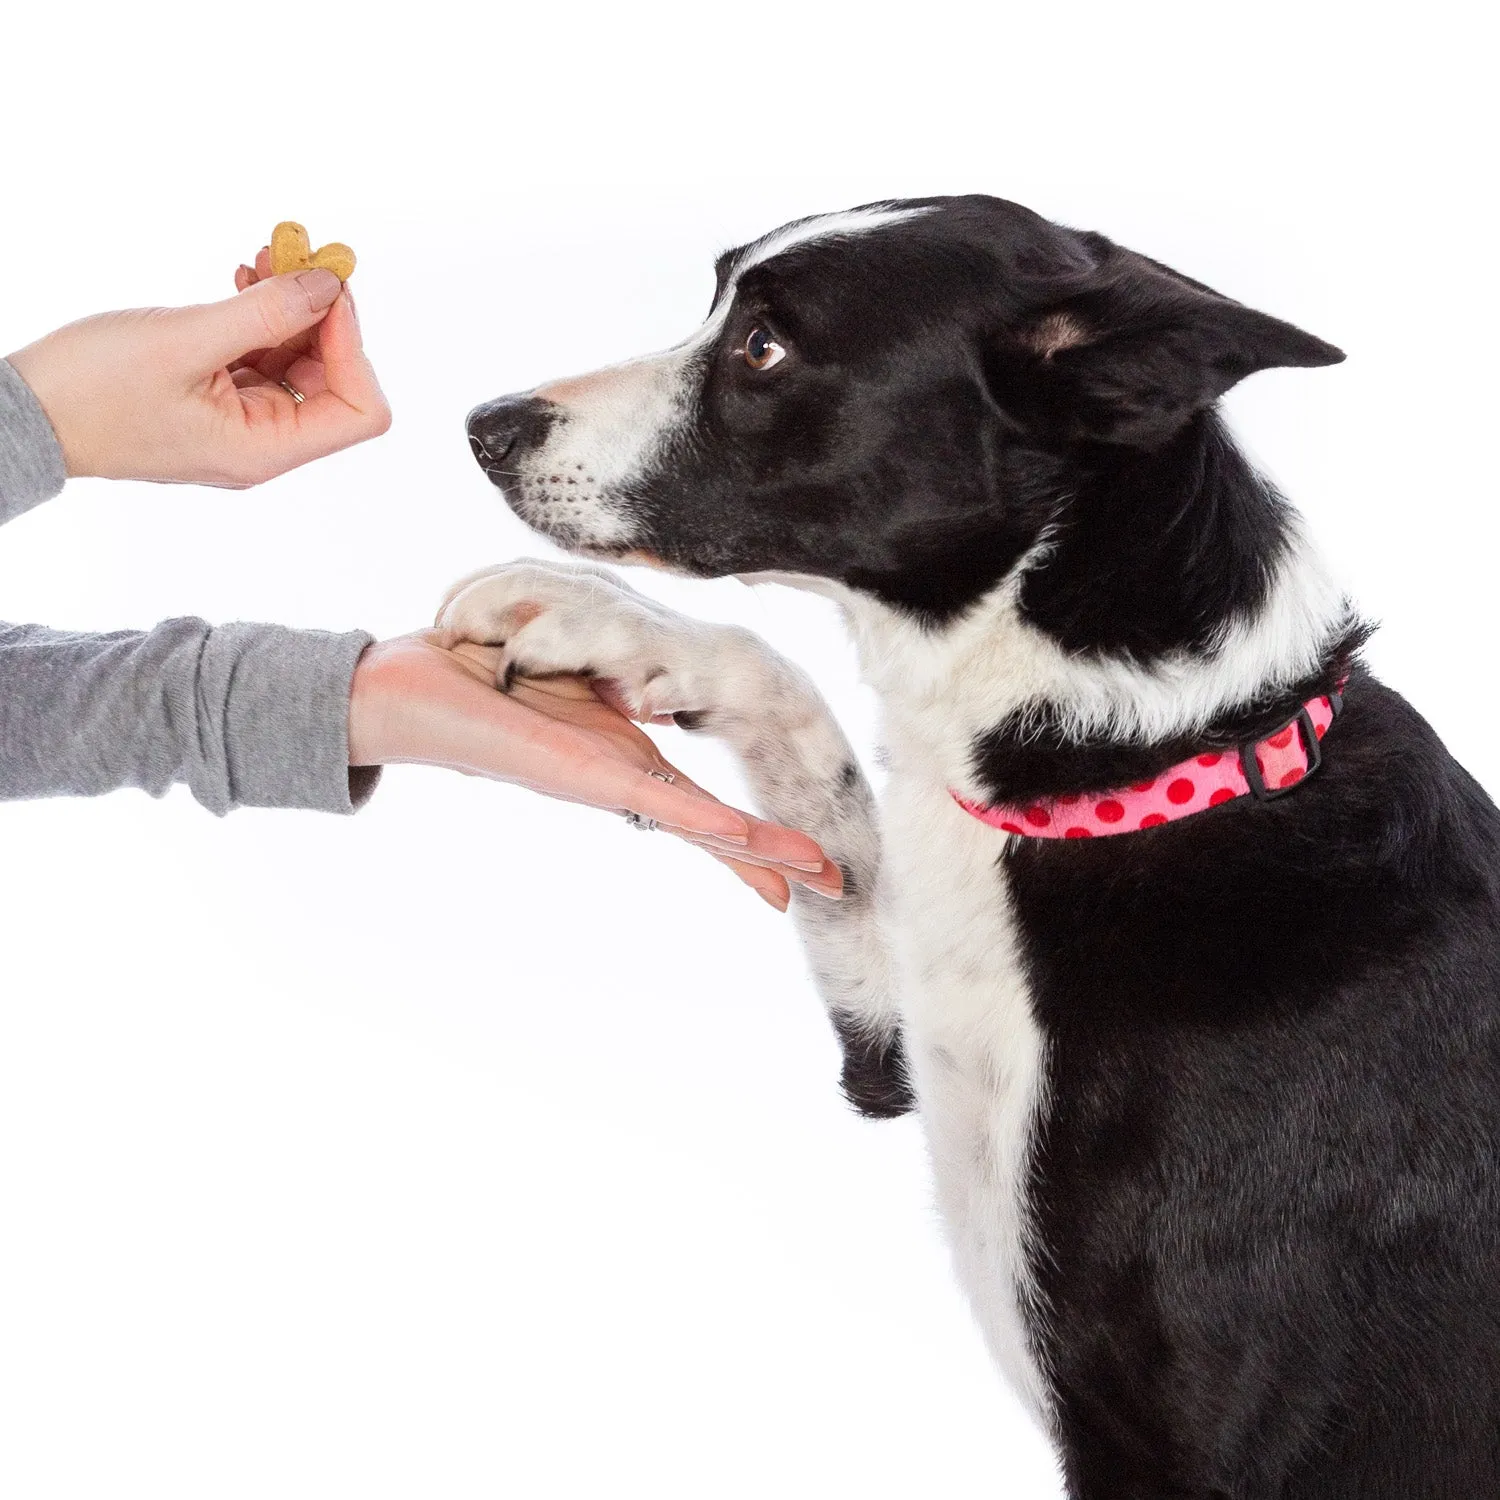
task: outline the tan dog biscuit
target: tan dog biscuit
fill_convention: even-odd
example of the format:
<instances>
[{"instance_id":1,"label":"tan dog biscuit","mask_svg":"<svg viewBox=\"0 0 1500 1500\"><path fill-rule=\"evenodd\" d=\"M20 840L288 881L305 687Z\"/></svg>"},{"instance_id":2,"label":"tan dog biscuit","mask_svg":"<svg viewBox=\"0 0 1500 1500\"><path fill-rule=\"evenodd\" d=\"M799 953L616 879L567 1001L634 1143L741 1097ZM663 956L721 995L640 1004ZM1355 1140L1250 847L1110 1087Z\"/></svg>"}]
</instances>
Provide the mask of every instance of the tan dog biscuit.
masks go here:
<instances>
[{"instance_id":1,"label":"tan dog biscuit","mask_svg":"<svg viewBox=\"0 0 1500 1500\"><path fill-rule=\"evenodd\" d=\"M331 270L341 281L347 281L355 268L356 258L351 248L339 242L332 242L311 253L308 233L302 225L291 221L285 221L275 226L270 243L271 273L275 275L316 268Z\"/></svg>"}]
</instances>

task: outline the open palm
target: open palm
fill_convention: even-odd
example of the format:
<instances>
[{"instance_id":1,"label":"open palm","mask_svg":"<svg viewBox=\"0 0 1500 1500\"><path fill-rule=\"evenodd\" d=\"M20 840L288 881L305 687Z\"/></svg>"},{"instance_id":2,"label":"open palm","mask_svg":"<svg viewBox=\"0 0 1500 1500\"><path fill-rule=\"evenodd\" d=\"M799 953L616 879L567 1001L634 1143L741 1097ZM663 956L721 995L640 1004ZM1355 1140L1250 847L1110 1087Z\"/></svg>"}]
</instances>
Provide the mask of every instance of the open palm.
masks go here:
<instances>
[{"instance_id":1,"label":"open palm","mask_svg":"<svg viewBox=\"0 0 1500 1500\"><path fill-rule=\"evenodd\" d=\"M356 673L350 732L351 764L421 762L516 783L553 797L641 817L714 856L781 911L789 904L791 882L836 899L842 891L842 874L810 837L726 806L666 761L651 738L579 678L520 679L504 694L494 687L499 649L467 643L446 647L441 633L432 630L371 646Z\"/></svg>"}]
</instances>

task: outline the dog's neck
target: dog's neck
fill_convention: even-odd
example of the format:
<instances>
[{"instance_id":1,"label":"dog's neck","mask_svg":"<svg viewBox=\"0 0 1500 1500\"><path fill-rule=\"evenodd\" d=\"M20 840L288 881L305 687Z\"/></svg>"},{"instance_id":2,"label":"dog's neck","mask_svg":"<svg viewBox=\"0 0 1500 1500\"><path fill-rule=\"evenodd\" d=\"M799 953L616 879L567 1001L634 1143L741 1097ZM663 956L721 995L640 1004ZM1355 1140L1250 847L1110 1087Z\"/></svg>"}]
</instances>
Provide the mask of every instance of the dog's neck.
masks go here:
<instances>
[{"instance_id":1,"label":"dog's neck","mask_svg":"<svg viewBox=\"0 0 1500 1500\"><path fill-rule=\"evenodd\" d=\"M1290 508L1254 471L1211 414L1169 452L1150 459L1101 460L1085 491L1069 502L1059 527L1036 544L1001 582L955 619L936 627L864 594L833 585L856 641L864 675L882 698L893 766L910 765L982 800L1042 795L1114 784L1144 767L1250 731L1323 685L1359 642L1358 622Z\"/></svg>"}]
</instances>

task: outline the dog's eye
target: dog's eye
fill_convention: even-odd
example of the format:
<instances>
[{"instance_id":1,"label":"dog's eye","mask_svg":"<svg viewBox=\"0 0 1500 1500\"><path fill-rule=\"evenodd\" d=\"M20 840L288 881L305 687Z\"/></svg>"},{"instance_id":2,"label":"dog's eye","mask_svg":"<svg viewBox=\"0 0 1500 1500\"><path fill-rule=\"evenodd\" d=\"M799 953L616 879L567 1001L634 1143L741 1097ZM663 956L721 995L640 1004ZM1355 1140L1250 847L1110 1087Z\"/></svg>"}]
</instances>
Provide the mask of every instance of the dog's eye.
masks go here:
<instances>
[{"instance_id":1,"label":"dog's eye","mask_svg":"<svg viewBox=\"0 0 1500 1500\"><path fill-rule=\"evenodd\" d=\"M751 368L758 371L768 369L785 357L786 350L770 336L768 331L761 327L756 327L751 330L746 340L743 352L744 359Z\"/></svg>"}]
</instances>

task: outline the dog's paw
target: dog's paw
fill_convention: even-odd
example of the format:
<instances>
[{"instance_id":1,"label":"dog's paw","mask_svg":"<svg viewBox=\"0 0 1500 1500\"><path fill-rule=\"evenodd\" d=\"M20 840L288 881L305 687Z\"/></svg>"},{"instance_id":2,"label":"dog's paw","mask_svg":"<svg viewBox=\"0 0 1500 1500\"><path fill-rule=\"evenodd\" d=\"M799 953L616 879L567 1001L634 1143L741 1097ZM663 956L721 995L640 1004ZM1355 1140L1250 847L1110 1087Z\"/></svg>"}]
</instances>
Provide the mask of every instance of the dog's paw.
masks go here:
<instances>
[{"instance_id":1,"label":"dog's paw","mask_svg":"<svg viewBox=\"0 0 1500 1500\"><path fill-rule=\"evenodd\" d=\"M908 1077L904 1045L900 1031L876 1032L859 1025L836 1008L830 1014L844 1051L840 1085L846 1099L862 1114L870 1118L894 1118L916 1109L916 1102Z\"/></svg>"},{"instance_id":2,"label":"dog's paw","mask_svg":"<svg viewBox=\"0 0 1500 1500\"><path fill-rule=\"evenodd\" d=\"M474 575L453 587L438 614L437 624L450 642L471 641L501 648L496 670L498 684L505 689L517 678L567 674L609 680L616 702L640 720L711 712L715 671L725 635L724 628L689 620L644 597L602 568L526 560Z\"/></svg>"}]
</instances>

